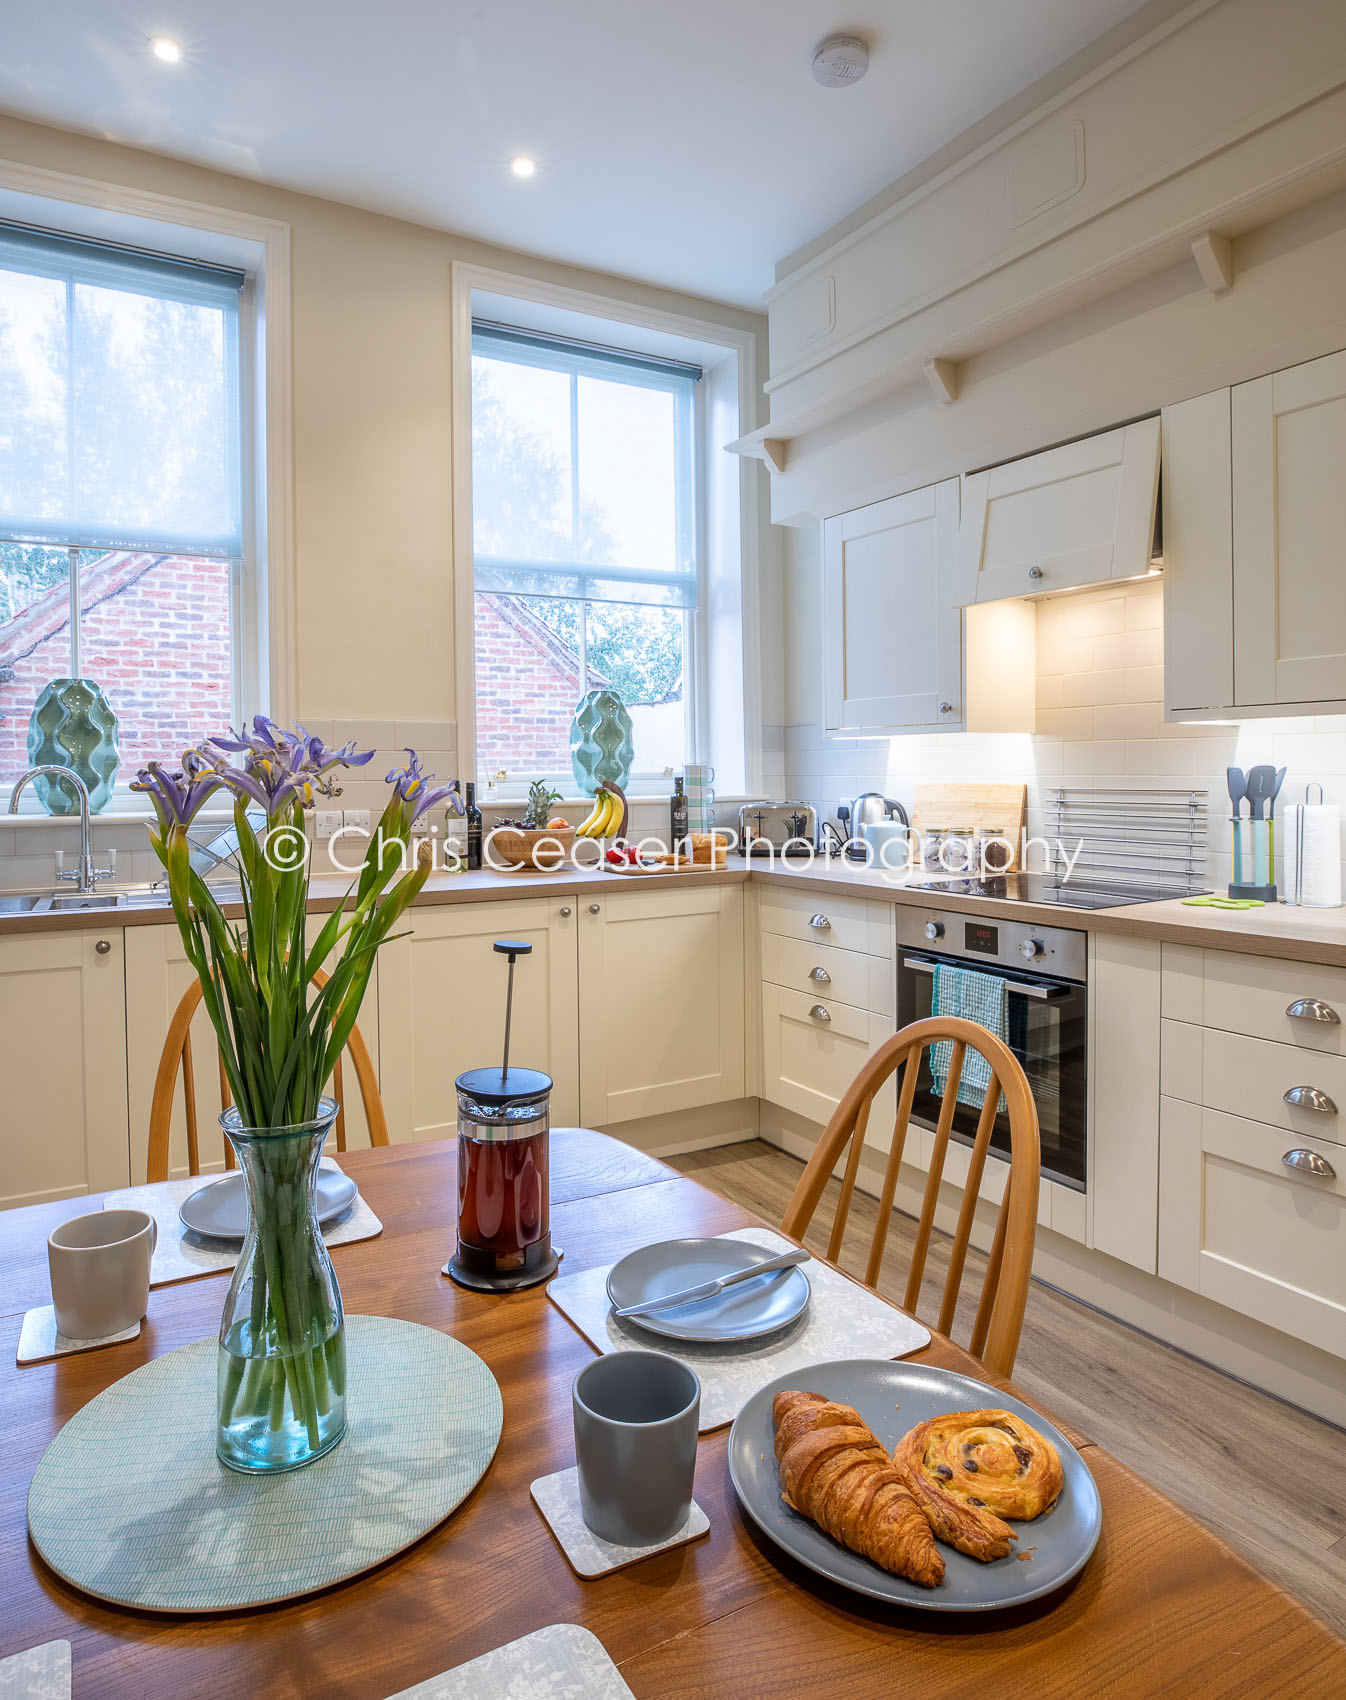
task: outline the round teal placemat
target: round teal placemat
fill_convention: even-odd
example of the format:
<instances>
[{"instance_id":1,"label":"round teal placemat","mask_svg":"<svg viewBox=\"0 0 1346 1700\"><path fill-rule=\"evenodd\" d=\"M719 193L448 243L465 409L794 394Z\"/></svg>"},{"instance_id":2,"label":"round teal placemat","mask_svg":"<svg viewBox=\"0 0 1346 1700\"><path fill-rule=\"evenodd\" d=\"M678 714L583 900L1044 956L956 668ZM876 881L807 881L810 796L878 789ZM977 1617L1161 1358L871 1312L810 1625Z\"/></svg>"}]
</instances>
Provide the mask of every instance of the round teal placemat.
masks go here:
<instances>
[{"instance_id":1,"label":"round teal placemat","mask_svg":"<svg viewBox=\"0 0 1346 1700\"><path fill-rule=\"evenodd\" d=\"M67 1582L113 1604L174 1613L206 1613L263 1605L321 1589L369 1569L411 1544L451 1513L484 1474L501 1436L502 1402L496 1380L481 1359L449 1335L406 1321L365 1315L348 1318L348 1432L338 1448L310 1466L270 1478L238 1474L221 1465L215 1455L216 1340L196 1342L134 1370L83 1407L52 1440L35 1473L28 1497L29 1533L46 1563Z\"/></svg>"}]
</instances>

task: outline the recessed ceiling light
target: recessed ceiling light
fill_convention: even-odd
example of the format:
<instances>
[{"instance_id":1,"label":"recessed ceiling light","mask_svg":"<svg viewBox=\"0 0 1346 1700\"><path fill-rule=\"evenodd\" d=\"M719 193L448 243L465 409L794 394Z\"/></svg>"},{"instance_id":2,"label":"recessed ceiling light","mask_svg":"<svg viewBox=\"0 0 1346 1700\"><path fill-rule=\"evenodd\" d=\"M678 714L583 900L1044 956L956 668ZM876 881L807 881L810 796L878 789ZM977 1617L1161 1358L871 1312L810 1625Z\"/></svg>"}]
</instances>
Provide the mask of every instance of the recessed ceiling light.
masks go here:
<instances>
[{"instance_id":1,"label":"recessed ceiling light","mask_svg":"<svg viewBox=\"0 0 1346 1700\"><path fill-rule=\"evenodd\" d=\"M509 163L511 172L518 178L531 178L535 173L537 168L535 160L529 156L519 155L512 158Z\"/></svg>"},{"instance_id":2,"label":"recessed ceiling light","mask_svg":"<svg viewBox=\"0 0 1346 1700\"><path fill-rule=\"evenodd\" d=\"M179 63L183 56L183 51L179 43L171 38L161 35L150 38L150 48L155 57L164 63Z\"/></svg>"}]
</instances>

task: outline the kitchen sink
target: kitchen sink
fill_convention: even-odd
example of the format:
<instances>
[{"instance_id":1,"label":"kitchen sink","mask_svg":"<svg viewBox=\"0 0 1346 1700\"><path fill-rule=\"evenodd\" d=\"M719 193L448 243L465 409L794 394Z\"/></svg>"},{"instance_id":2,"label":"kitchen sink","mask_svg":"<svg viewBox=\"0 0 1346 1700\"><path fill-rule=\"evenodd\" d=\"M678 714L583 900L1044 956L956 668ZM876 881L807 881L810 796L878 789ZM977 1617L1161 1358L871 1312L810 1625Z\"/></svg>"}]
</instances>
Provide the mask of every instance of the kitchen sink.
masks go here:
<instances>
[{"instance_id":1,"label":"kitchen sink","mask_svg":"<svg viewBox=\"0 0 1346 1700\"><path fill-rule=\"evenodd\" d=\"M44 894L16 894L0 896L0 915L13 915L31 913L39 904L43 904L48 900Z\"/></svg>"},{"instance_id":2,"label":"kitchen sink","mask_svg":"<svg viewBox=\"0 0 1346 1700\"><path fill-rule=\"evenodd\" d=\"M105 910L127 906L128 894L123 891L95 891L91 893L65 892L51 894L39 900L32 911L38 913L78 911Z\"/></svg>"},{"instance_id":3,"label":"kitchen sink","mask_svg":"<svg viewBox=\"0 0 1346 1700\"><path fill-rule=\"evenodd\" d=\"M62 890L0 894L0 916L39 915L79 912L104 912L124 910L169 909L171 900L165 886L144 884L133 886L109 887L85 894L68 888ZM218 902L224 905L241 902L241 891L238 885L219 883L212 887Z\"/></svg>"}]
</instances>

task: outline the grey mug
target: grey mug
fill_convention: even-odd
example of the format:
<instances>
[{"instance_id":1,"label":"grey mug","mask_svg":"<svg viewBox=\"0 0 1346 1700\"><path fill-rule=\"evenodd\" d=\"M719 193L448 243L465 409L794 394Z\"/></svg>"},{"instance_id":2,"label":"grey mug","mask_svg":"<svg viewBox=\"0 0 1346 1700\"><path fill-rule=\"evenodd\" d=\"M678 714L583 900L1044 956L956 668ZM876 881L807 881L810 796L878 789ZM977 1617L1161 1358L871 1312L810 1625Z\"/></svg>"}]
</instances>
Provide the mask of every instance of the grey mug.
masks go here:
<instances>
[{"instance_id":1,"label":"grey mug","mask_svg":"<svg viewBox=\"0 0 1346 1700\"><path fill-rule=\"evenodd\" d=\"M73 1218L57 1226L47 1238L53 1304L58 1332L68 1339L98 1340L134 1327L147 1313L152 1255L158 1240L156 1219L143 1210L122 1208L99 1211Z\"/></svg>"},{"instance_id":2,"label":"grey mug","mask_svg":"<svg viewBox=\"0 0 1346 1700\"><path fill-rule=\"evenodd\" d=\"M582 1369L573 1382L572 1397L580 1502L585 1523L600 1539L623 1546L655 1546L671 1538L687 1522L691 1507L699 1421L700 1383L694 1371L680 1361L660 1353L634 1350L605 1355Z\"/></svg>"}]
</instances>

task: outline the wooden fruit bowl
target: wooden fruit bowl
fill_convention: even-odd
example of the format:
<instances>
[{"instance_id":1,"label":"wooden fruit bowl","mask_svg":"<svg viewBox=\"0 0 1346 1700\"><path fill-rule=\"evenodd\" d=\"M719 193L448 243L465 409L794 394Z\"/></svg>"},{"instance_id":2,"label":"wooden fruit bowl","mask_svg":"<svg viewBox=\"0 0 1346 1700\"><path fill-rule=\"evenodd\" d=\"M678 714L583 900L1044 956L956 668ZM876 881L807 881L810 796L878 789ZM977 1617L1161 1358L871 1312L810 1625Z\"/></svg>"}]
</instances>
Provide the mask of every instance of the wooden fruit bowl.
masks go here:
<instances>
[{"instance_id":1,"label":"wooden fruit bowl","mask_svg":"<svg viewBox=\"0 0 1346 1700\"><path fill-rule=\"evenodd\" d=\"M486 833L486 846L490 861L484 865L506 866L512 870L526 868L536 871L554 871L562 866L569 857L576 837L575 828L553 829L526 829L501 826Z\"/></svg>"}]
</instances>

